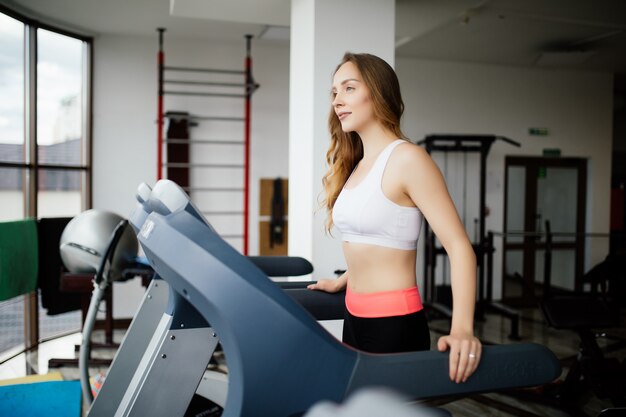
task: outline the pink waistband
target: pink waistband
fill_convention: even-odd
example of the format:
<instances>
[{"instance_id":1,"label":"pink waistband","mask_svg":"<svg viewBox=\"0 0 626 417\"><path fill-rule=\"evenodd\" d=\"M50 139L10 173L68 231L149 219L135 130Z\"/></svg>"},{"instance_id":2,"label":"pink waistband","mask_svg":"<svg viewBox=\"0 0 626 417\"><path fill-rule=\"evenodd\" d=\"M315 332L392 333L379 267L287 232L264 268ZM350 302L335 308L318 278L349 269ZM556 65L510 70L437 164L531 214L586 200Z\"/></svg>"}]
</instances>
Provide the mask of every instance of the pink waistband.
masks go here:
<instances>
[{"instance_id":1,"label":"pink waistband","mask_svg":"<svg viewBox=\"0 0 626 417\"><path fill-rule=\"evenodd\" d=\"M355 293L346 288L346 294L345 301L347 310L354 316L368 318L399 316L414 313L423 309L420 295L417 287L414 287L406 289L371 293Z\"/></svg>"}]
</instances>

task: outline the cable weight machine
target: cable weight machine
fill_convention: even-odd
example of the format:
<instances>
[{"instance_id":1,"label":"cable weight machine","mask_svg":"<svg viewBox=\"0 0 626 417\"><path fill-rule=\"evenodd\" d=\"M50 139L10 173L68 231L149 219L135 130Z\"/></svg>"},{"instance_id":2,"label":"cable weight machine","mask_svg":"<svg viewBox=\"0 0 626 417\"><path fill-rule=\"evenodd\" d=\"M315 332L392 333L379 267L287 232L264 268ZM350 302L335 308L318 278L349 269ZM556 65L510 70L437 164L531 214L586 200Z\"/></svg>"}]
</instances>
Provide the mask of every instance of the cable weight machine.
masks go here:
<instances>
[{"instance_id":1,"label":"cable weight machine","mask_svg":"<svg viewBox=\"0 0 626 417\"><path fill-rule=\"evenodd\" d=\"M435 152L450 153L478 153L480 158L479 203L478 217L475 221L477 231L472 245L476 255L478 284L477 299L477 317L482 317L487 310L500 314L511 320L511 332L509 336L512 339L519 339L519 313L508 307L496 302L485 296L485 276L486 258L494 253L493 241L489 240L485 230L486 206L486 175L487 157L494 142L501 141L520 148L520 143L502 136L490 135L469 135L435 134L427 136L417 144L424 145L427 152L431 155ZM438 256L448 257L443 247L437 245L435 235L426 220L424 226L425 243L424 248L424 295L426 306L431 310L447 318L451 318L451 309L439 301L437 292L435 274ZM465 212L465 200L463 209Z\"/></svg>"}]
</instances>

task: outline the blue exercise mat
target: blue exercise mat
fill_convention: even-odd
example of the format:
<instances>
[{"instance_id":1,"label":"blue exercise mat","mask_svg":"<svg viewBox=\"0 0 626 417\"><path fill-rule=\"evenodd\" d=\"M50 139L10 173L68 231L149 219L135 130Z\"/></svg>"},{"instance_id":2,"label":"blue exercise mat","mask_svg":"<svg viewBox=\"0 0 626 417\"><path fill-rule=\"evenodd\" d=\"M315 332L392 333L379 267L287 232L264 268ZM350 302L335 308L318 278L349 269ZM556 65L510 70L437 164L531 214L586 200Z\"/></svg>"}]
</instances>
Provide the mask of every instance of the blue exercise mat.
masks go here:
<instances>
[{"instance_id":1,"label":"blue exercise mat","mask_svg":"<svg viewBox=\"0 0 626 417\"><path fill-rule=\"evenodd\" d=\"M52 381L48 382L32 383L4 386L0 386L0 416L39 417L81 417L81 390L79 381Z\"/></svg>"}]
</instances>

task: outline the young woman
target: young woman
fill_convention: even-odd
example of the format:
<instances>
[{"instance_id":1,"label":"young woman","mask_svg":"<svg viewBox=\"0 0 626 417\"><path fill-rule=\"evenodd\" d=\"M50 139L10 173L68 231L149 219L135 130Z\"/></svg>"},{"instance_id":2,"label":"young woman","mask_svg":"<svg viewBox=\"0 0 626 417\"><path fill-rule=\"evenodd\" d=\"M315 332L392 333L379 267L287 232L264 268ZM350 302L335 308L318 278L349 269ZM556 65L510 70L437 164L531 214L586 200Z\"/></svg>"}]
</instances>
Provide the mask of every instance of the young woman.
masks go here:
<instances>
[{"instance_id":1,"label":"young woman","mask_svg":"<svg viewBox=\"0 0 626 417\"><path fill-rule=\"evenodd\" d=\"M327 232L334 226L341 232L347 272L337 279L319 281L309 289L331 292L346 290L346 307L343 336L344 342L360 350L381 353L423 350L430 349L430 336L416 282L416 247L423 216L427 219L449 256L454 307L450 334L439 338L437 346L440 351L450 350L450 378L457 382L464 382L477 368L481 355L481 344L473 333L473 324L476 284L476 262L474 253L439 170L425 150L407 141L400 129L400 119L404 109L396 74L385 61L373 55L346 53L333 78L331 111L329 117L331 141L327 156L329 170L323 179L326 196L324 204L328 211Z\"/></svg>"}]
</instances>

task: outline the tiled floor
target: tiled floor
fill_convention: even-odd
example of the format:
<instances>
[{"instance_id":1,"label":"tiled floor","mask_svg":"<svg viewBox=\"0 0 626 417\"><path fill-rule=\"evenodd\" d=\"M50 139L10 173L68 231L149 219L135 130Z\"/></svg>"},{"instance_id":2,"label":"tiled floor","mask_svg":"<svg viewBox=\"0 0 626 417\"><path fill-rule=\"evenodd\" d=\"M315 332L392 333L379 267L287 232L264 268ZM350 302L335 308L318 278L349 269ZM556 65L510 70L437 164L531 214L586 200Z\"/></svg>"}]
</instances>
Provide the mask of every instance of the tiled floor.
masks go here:
<instances>
[{"instance_id":1,"label":"tiled floor","mask_svg":"<svg viewBox=\"0 0 626 417\"><path fill-rule=\"evenodd\" d=\"M558 407L548 406L542 403L549 402L552 394L535 390L518 392L513 395L505 393L493 393L476 395L461 399L441 399L427 403L448 410L454 417L469 416L520 416L524 417L547 416L561 417L570 415ZM578 338L575 332L552 330L546 327L540 313L535 309L522 310L523 318L520 324L520 334L522 342L535 342L548 346L567 366L578 352ZM12 359L0 364L0 379L14 378L26 375L27 362L35 372L44 373L48 371L47 361L53 357L75 357L74 345L80 342L80 334L74 334L44 344L36 351L28 355L19 355ZM496 315L487 315L485 321L478 321L476 325L477 335L483 342L491 344L512 343L507 336L510 330L508 320ZM609 357L626 358L626 327L605 330L609 337L599 339L600 346L607 349ZM601 400L590 393L580 397L580 408L589 416L595 417L605 408L612 405L606 400ZM449 324L446 320L434 320L430 323L433 347L438 337L444 334ZM79 375L77 368L65 367L60 369L65 379L78 379ZM92 352L94 357L112 357L115 351L97 349ZM123 332L117 330L115 338L118 342L123 338ZM92 375L107 369L94 368L90 371ZM542 401L529 401L520 397L531 397ZM101 338L102 334L96 334L93 339Z\"/></svg>"}]
</instances>

